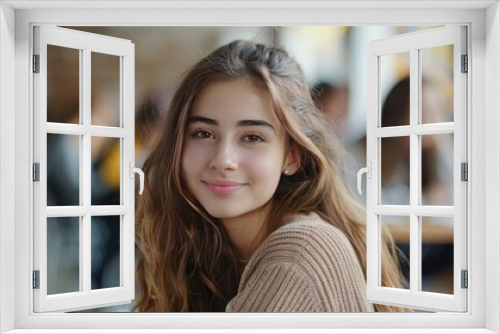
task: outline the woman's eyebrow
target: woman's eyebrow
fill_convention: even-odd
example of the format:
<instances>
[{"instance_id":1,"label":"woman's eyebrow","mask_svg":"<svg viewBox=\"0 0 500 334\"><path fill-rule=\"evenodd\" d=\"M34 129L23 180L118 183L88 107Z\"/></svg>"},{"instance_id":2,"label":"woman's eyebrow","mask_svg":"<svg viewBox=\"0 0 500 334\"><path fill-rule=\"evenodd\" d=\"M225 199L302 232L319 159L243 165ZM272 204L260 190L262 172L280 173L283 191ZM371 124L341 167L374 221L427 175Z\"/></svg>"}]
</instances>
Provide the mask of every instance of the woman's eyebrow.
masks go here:
<instances>
[{"instance_id":1,"label":"woman's eyebrow","mask_svg":"<svg viewBox=\"0 0 500 334\"><path fill-rule=\"evenodd\" d=\"M269 127L274 131L275 131L274 127L269 123L265 121L261 120L241 120L237 122L237 126L265 126ZM188 124L196 122L200 122L216 126L220 124L215 120L210 118L209 118L201 116L193 116L188 119Z\"/></svg>"},{"instance_id":2,"label":"woman's eyebrow","mask_svg":"<svg viewBox=\"0 0 500 334\"><path fill-rule=\"evenodd\" d=\"M265 121L261 120L242 120L237 122L237 126L265 126L269 127L274 131L275 131L274 127L269 123Z\"/></svg>"},{"instance_id":3,"label":"woman's eyebrow","mask_svg":"<svg viewBox=\"0 0 500 334\"><path fill-rule=\"evenodd\" d=\"M200 116L193 116L189 118L187 123L190 124L190 123L199 122L205 123L211 125L218 125L218 122L215 120L208 118Z\"/></svg>"}]
</instances>

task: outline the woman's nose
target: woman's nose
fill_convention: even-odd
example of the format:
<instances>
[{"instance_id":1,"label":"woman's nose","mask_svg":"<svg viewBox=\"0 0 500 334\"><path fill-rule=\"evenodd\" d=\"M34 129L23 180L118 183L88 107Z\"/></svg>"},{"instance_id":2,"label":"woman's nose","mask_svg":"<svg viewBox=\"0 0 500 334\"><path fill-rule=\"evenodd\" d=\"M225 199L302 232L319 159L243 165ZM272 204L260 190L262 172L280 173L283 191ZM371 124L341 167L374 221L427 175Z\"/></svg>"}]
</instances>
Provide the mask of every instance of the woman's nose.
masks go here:
<instances>
[{"instance_id":1,"label":"woman's nose","mask_svg":"<svg viewBox=\"0 0 500 334\"><path fill-rule=\"evenodd\" d=\"M210 167L219 170L217 171L232 170L237 169L238 165L237 162L236 151L232 144L228 142L221 142L217 146L214 154L210 163Z\"/></svg>"}]
</instances>

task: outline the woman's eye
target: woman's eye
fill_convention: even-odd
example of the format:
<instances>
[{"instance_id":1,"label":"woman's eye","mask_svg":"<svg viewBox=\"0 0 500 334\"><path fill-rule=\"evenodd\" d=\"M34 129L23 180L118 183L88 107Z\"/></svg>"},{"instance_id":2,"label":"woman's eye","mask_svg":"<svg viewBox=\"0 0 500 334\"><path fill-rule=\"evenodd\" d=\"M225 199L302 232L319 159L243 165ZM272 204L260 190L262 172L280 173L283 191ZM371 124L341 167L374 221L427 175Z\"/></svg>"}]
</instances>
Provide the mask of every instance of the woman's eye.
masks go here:
<instances>
[{"instance_id":1,"label":"woman's eye","mask_svg":"<svg viewBox=\"0 0 500 334\"><path fill-rule=\"evenodd\" d=\"M265 141L263 137L258 135L248 135L244 137L244 141L245 141L253 143L263 142Z\"/></svg>"},{"instance_id":2,"label":"woman's eye","mask_svg":"<svg viewBox=\"0 0 500 334\"><path fill-rule=\"evenodd\" d=\"M205 138L212 138L212 134L210 132L206 131L195 131L192 136L196 138L204 139Z\"/></svg>"}]
</instances>

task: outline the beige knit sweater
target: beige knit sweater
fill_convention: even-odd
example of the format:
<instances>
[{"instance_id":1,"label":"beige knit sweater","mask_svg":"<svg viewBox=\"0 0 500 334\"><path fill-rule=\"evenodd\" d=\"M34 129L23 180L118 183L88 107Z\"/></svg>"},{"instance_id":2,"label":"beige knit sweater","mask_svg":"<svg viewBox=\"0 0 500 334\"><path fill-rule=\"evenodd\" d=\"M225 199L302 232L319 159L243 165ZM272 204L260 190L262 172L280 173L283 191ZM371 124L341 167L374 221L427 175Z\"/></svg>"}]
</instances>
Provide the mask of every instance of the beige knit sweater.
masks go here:
<instances>
[{"instance_id":1,"label":"beige knit sweater","mask_svg":"<svg viewBox=\"0 0 500 334\"><path fill-rule=\"evenodd\" d=\"M373 305L366 300L366 283L359 263L352 246L345 235L337 228L325 222L315 213L297 217L271 234L256 251L245 268L239 286L237 295L230 301L226 308L226 312L374 312Z\"/></svg>"}]
</instances>

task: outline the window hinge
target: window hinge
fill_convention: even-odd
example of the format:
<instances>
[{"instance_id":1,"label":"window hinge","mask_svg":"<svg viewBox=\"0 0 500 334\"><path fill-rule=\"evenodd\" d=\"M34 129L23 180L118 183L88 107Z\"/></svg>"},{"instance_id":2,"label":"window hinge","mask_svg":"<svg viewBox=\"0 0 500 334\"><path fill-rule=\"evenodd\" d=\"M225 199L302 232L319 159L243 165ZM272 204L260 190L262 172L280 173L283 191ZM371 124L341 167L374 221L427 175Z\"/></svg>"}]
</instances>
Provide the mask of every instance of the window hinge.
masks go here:
<instances>
[{"instance_id":1,"label":"window hinge","mask_svg":"<svg viewBox=\"0 0 500 334\"><path fill-rule=\"evenodd\" d=\"M466 55L461 55L461 73L468 73L468 56Z\"/></svg>"},{"instance_id":2,"label":"window hinge","mask_svg":"<svg viewBox=\"0 0 500 334\"><path fill-rule=\"evenodd\" d=\"M40 289L40 271L38 270L34 270L33 273L33 289Z\"/></svg>"},{"instance_id":3,"label":"window hinge","mask_svg":"<svg viewBox=\"0 0 500 334\"><path fill-rule=\"evenodd\" d=\"M33 73L40 73L40 55L36 54L34 55L33 56Z\"/></svg>"},{"instance_id":4,"label":"window hinge","mask_svg":"<svg viewBox=\"0 0 500 334\"><path fill-rule=\"evenodd\" d=\"M468 164L466 163L461 163L461 181L468 181Z\"/></svg>"},{"instance_id":5,"label":"window hinge","mask_svg":"<svg viewBox=\"0 0 500 334\"><path fill-rule=\"evenodd\" d=\"M34 163L33 166L33 181L38 182L40 181L40 164L38 163Z\"/></svg>"},{"instance_id":6,"label":"window hinge","mask_svg":"<svg viewBox=\"0 0 500 334\"><path fill-rule=\"evenodd\" d=\"M461 288L463 289L467 289L468 287L468 271L466 270L462 270L461 273Z\"/></svg>"}]
</instances>

